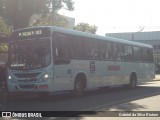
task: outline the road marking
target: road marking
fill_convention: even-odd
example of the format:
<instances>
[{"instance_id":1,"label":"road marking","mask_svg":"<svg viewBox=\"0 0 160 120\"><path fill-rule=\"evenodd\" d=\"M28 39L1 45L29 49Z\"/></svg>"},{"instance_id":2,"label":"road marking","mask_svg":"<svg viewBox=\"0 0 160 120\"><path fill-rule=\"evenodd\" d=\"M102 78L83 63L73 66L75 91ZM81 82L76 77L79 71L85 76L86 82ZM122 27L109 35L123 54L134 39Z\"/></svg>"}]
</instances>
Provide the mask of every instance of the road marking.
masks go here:
<instances>
[{"instance_id":1,"label":"road marking","mask_svg":"<svg viewBox=\"0 0 160 120\"><path fill-rule=\"evenodd\" d=\"M127 101L132 101L138 99L139 99L150 96L160 94L160 92L155 92L157 93L153 93L141 96L130 98L122 100L117 101L110 103L105 104L92 107L86 108L82 110L79 111L94 111L98 109L103 109L101 108L112 106L116 104L120 104L126 102L127 104Z\"/></svg>"}]
</instances>

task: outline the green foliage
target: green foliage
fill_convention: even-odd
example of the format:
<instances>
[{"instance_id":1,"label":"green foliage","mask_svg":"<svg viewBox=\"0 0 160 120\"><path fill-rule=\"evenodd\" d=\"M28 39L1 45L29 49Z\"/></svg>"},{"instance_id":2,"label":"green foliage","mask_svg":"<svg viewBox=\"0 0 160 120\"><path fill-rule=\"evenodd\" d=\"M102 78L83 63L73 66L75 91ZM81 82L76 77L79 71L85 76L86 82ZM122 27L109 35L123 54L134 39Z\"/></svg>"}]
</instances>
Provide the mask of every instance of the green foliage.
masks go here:
<instances>
[{"instance_id":1,"label":"green foliage","mask_svg":"<svg viewBox=\"0 0 160 120\"><path fill-rule=\"evenodd\" d=\"M7 34L5 35L10 35L11 31L12 33L12 28L5 23L2 19L1 17L0 20L0 33Z\"/></svg>"},{"instance_id":2,"label":"green foliage","mask_svg":"<svg viewBox=\"0 0 160 120\"><path fill-rule=\"evenodd\" d=\"M52 12L52 10L57 11L63 8L67 9L68 10L72 10L74 9L72 0L0 0L0 17L1 17L5 18L5 21L16 29L26 27L29 25L29 21L30 17L34 14L46 14ZM53 10L52 7L52 1L53 3Z\"/></svg>"},{"instance_id":3,"label":"green foliage","mask_svg":"<svg viewBox=\"0 0 160 120\"><path fill-rule=\"evenodd\" d=\"M74 29L79 31L86 32L94 34L96 34L97 28L94 24L93 26L88 24L89 23L79 23L78 25L74 27Z\"/></svg>"},{"instance_id":4,"label":"green foliage","mask_svg":"<svg viewBox=\"0 0 160 120\"><path fill-rule=\"evenodd\" d=\"M0 43L0 53L7 53L8 51L8 44L6 43Z\"/></svg>"},{"instance_id":5,"label":"green foliage","mask_svg":"<svg viewBox=\"0 0 160 120\"><path fill-rule=\"evenodd\" d=\"M49 0L51 5L53 1L53 6L55 11L59 11L58 10L63 8L70 11L74 10L74 6L73 8L74 4L75 3L71 0Z\"/></svg>"},{"instance_id":6,"label":"green foliage","mask_svg":"<svg viewBox=\"0 0 160 120\"><path fill-rule=\"evenodd\" d=\"M7 41L3 41L3 38L7 37L11 34L12 30L12 27L8 26L1 17L0 20L0 54L1 54L4 53L3 56L0 55L2 57L0 57L2 60L0 60L1 61L3 61L3 59L7 58L5 56L6 54L5 53L9 52L8 51L8 46Z\"/></svg>"},{"instance_id":7,"label":"green foliage","mask_svg":"<svg viewBox=\"0 0 160 120\"><path fill-rule=\"evenodd\" d=\"M30 26L46 26L55 25L55 26L67 28L68 22L65 18L65 17L55 13L54 16L55 14L54 18L55 16L55 21L54 25L52 22L52 18L50 17L52 17L50 13L48 14L44 14L40 15L38 20L32 25Z\"/></svg>"}]
</instances>

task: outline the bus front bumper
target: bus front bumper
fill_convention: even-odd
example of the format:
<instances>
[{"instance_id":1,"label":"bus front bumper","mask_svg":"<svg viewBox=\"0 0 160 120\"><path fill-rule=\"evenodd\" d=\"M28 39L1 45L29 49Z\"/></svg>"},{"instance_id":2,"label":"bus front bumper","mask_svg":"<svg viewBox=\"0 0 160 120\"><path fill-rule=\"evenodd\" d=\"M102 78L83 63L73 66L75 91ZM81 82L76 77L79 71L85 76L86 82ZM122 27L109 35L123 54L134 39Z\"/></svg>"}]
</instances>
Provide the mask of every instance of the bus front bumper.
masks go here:
<instances>
[{"instance_id":1,"label":"bus front bumper","mask_svg":"<svg viewBox=\"0 0 160 120\"><path fill-rule=\"evenodd\" d=\"M8 92L10 93L14 93L17 92L15 93L20 92L49 92L49 85L48 84L44 82L45 83L30 83L24 84L12 83L8 83Z\"/></svg>"}]
</instances>

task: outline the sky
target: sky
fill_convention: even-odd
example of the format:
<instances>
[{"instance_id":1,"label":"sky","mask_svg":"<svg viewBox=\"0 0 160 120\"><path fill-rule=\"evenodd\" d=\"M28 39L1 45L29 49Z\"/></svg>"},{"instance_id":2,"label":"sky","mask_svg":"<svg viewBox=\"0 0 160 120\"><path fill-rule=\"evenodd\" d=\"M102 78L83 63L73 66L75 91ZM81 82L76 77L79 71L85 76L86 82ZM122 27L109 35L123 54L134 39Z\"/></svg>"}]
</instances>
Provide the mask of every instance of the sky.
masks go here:
<instances>
[{"instance_id":1,"label":"sky","mask_svg":"<svg viewBox=\"0 0 160 120\"><path fill-rule=\"evenodd\" d=\"M129 32L138 32L144 28L143 31L160 31L160 0L71 0L75 3L74 6L74 11L68 11L62 10L58 13L74 18L75 18L75 24L82 22L88 23L88 24L97 26L98 28L96 34L105 36L105 33Z\"/></svg>"}]
</instances>

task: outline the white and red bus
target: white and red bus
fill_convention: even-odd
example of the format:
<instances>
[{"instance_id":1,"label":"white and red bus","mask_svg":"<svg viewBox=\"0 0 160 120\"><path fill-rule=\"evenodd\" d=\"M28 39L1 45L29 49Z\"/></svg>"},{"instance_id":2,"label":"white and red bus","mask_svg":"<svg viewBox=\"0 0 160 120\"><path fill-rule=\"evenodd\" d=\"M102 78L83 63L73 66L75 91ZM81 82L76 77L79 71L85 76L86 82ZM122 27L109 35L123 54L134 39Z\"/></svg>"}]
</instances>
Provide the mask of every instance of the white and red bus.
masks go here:
<instances>
[{"instance_id":1,"label":"white and red bus","mask_svg":"<svg viewBox=\"0 0 160 120\"><path fill-rule=\"evenodd\" d=\"M144 82L152 80L154 77L155 69L153 57L153 51L152 46L149 45L131 41L108 37L105 37L87 33L56 27L35 27L33 28L27 28L18 30L12 33L9 43L8 82L8 88L9 92L30 92L45 93L69 91L74 91L77 95L81 95L85 91L91 89L104 87L109 86L120 86L127 85L133 88L140 82Z\"/></svg>"}]
</instances>

